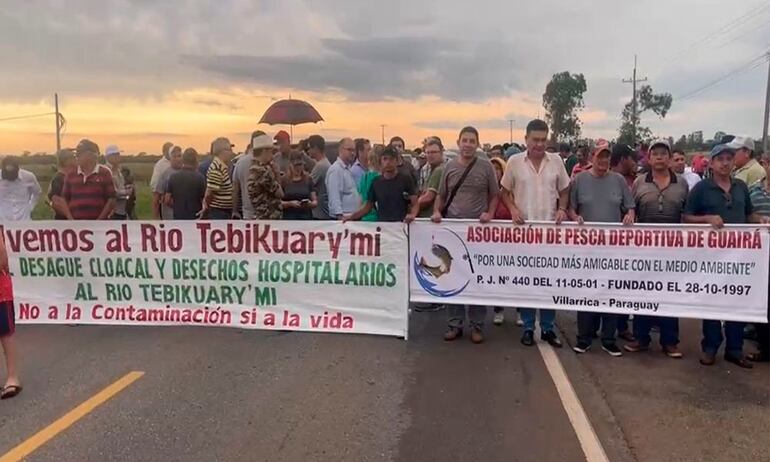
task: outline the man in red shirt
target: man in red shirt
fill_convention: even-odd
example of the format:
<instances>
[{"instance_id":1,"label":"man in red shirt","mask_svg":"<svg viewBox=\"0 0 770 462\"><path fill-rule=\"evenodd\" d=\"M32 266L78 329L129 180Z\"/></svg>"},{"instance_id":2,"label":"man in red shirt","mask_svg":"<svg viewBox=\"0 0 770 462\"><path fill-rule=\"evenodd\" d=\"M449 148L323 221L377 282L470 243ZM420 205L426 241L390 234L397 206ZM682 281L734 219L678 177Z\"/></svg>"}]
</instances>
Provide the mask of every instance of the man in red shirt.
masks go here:
<instances>
[{"instance_id":1,"label":"man in red shirt","mask_svg":"<svg viewBox=\"0 0 770 462\"><path fill-rule=\"evenodd\" d=\"M68 208L64 211L67 218L73 220L105 220L109 218L114 208L116 199L116 193L111 171L106 166L98 165L97 160L99 153L99 148L95 143L84 138L77 146L76 151L78 166L77 170L66 177L63 190L63 197Z\"/></svg>"}]
</instances>

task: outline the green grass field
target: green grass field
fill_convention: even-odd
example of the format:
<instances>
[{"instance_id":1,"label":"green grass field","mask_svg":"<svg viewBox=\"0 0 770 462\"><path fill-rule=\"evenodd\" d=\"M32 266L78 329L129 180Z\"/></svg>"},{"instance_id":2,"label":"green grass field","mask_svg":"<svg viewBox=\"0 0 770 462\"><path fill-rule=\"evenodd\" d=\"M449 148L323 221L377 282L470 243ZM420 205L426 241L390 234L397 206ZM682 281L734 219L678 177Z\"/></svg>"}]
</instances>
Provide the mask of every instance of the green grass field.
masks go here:
<instances>
[{"instance_id":1,"label":"green grass field","mask_svg":"<svg viewBox=\"0 0 770 462\"><path fill-rule=\"evenodd\" d=\"M134 176L137 196L136 213L138 219L152 219L152 214L151 203L152 195L149 185L149 180L151 176L154 164L145 162L139 163L125 162L123 166L129 168ZM36 175L45 195L47 193L50 181L56 170L54 164L48 165L27 165L22 166ZM48 220L53 218L53 211L47 204L44 197L37 205L33 211L32 216L32 220Z\"/></svg>"}]
</instances>

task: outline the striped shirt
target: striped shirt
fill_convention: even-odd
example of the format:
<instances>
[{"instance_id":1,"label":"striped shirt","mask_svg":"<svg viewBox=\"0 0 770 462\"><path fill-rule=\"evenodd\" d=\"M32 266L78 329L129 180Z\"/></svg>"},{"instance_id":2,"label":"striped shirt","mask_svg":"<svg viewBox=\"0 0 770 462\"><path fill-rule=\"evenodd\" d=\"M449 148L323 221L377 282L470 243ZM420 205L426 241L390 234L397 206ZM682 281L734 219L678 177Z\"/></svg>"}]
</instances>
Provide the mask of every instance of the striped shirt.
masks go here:
<instances>
[{"instance_id":1,"label":"striped shirt","mask_svg":"<svg viewBox=\"0 0 770 462\"><path fill-rule=\"evenodd\" d=\"M111 170L105 166L97 165L93 171L87 174L80 169L68 175L65 180L62 196L67 203L74 220L94 220L98 219L109 200L115 199L116 193Z\"/></svg>"},{"instance_id":2,"label":"striped shirt","mask_svg":"<svg viewBox=\"0 0 770 462\"><path fill-rule=\"evenodd\" d=\"M207 189L213 192L212 198L209 206L214 209L231 210L233 206L233 186L230 173L228 166L217 157L214 157L206 175L207 179Z\"/></svg>"},{"instance_id":3,"label":"striped shirt","mask_svg":"<svg viewBox=\"0 0 770 462\"><path fill-rule=\"evenodd\" d=\"M752 204L755 212L763 216L770 216L770 192L765 187L765 181L759 181L750 186L749 191Z\"/></svg>"}]
</instances>

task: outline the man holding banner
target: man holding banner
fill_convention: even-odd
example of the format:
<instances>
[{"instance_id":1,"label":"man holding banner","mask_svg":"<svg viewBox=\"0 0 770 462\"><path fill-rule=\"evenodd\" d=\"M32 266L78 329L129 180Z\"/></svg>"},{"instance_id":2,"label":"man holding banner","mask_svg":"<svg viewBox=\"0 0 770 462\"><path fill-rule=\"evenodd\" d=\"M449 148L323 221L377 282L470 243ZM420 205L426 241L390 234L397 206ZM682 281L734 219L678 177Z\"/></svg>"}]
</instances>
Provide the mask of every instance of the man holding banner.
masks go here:
<instances>
[{"instance_id":1,"label":"man holding banner","mask_svg":"<svg viewBox=\"0 0 770 462\"><path fill-rule=\"evenodd\" d=\"M609 145L605 140L599 140L593 155L592 169L580 173L574 178L570 193L570 216L581 225L585 222L618 223L622 221L624 225L632 225L635 220L635 204L625 179L620 174L610 171L610 159L611 153ZM617 314L607 313L596 313L580 310L577 314L578 328L577 343L572 349L578 353L585 353L590 349L595 329L595 318L601 316L601 334L602 349L613 357L622 356L622 351L617 347L616 340Z\"/></svg>"},{"instance_id":2,"label":"man holding banner","mask_svg":"<svg viewBox=\"0 0 770 462\"><path fill-rule=\"evenodd\" d=\"M684 218L686 223L710 224L719 229L725 224L768 223L770 219L755 213L747 186L743 181L731 177L734 164L735 150L728 145L723 144L714 147L710 154L712 176L698 183L690 194L686 205ZM743 356L743 336L744 322L725 321L724 331L726 342L724 359L741 367L749 369L754 366ZM699 363L706 366L715 365L715 358L723 340L721 321L713 320L703 320L702 356Z\"/></svg>"},{"instance_id":3,"label":"man holding banner","mask_svg":"<svg viewBox=\"0 0 770 462\"><path fill-rule=\"evenodd\" d=\"M466 127L461 130L457 143L461 154L446 165L434 206L433 222L440 224L442 217L453 218L479 219L483 224L491 221L498 204L499 187L494 169L490 162L478 158L476 154L479 144L478 131L473 127ZM447 305L448 329L444 336L445 341L452 341L462 336L466 305ZM483 326L487 310L486 306L467 305L468 314L471 330L471 341L476 344L483 343Z\"/></svg>"},{"instance_id":4,"label":"man holding banner","mask_svg":"<svg viewBox=\"0 0 770 462\"><path fill-rule=\"evenodd\" d=\"M548 135L548 125L544 121L536 119L527 124L525 139L528 148L523 154L509 158L501 183L503 190L503 200L510 211L514 225L523 225L527 220L544 221L554 221L558 224L566 220L566 216L570 179L558 154L545 152L545 148ZM541 339L559 349L562 345L553 329L556 310L540 309ZM526 346L534 346L534 334L536 309L521 308L520 312L524 327L521 343Z\"/></svg>"},{"instance_id":5,"label":"man holding banner","mask_svg":"<svg viewBox=\"0 0 770 462\"><path fill-rule=\"evenodd\" d=\"M667 223L676 224L681 223L682 215L689 190L687 181L669 168L671 157L671 149L668 141L660 139L654 142L650 147L648 161L651 171L635 180L632 191L636 205L637 221L641 223ZM677 346L679 342L679 318L639 315L635 315L633 324L635 341L625 344L624 349L630 352L648 351L651 342L650 333L653 321L660 325L660 343L663 351L668 357L678 359L683 357Z\"/></svg>"}]
</instances>

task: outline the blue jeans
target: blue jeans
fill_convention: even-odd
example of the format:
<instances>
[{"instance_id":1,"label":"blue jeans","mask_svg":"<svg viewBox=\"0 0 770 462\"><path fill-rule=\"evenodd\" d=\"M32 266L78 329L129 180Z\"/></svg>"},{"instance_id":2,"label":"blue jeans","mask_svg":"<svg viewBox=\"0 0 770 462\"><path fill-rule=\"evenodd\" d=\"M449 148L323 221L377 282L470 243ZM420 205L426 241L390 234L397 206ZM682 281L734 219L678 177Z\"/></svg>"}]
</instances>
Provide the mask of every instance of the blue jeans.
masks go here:
<instances>
[{"instance_id":1,"label":"blue jeans","mask_svg":"<svg viewBox=\"0 0 770 462\"><path fill-rule=\"evenodd\" d=\"M633 325L633 333L640 345L648 346L651 342L650 332L653 322L660 326L660 342L661 346L676 346L679 342L679 327L678 318L635 315Z\"/></svg>"},{"instance_id":2,"label":"blue jeans","mask_svg":"<svg viewBox=\"0 0 770 462\"><path fill-rule=\"evenodd\" d=\"M719 349L723 340L722 329L720 321L710 320L704 320L702 324L703 338L701 344L703 353L715 355ZM745 324L744 322L735 322L727 321L724 328L726 341L725 354L740 358L743 354L743 331Z\"/></svg>"},{"instance_id":3,"label":"blue jeans","mask_svg":"<svg viewBox=\"0 0 770 462\"><path fill-rule=\"evenodd\" d=\"M536 313L538 310L540 313L540 322L541 332L546 332L553 331L554 320L556 314L555 310L541 309L539 310L527 308L521 308L520 312L523 324L524 330L534 331L535 327Z\"/></svg>"}]
</instances>

